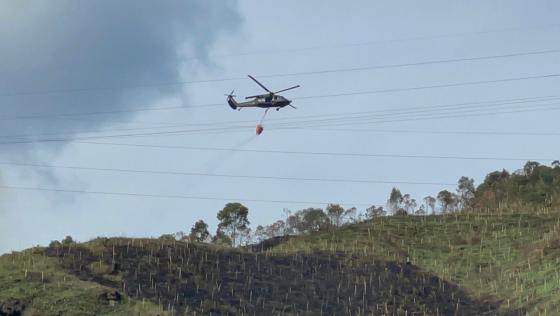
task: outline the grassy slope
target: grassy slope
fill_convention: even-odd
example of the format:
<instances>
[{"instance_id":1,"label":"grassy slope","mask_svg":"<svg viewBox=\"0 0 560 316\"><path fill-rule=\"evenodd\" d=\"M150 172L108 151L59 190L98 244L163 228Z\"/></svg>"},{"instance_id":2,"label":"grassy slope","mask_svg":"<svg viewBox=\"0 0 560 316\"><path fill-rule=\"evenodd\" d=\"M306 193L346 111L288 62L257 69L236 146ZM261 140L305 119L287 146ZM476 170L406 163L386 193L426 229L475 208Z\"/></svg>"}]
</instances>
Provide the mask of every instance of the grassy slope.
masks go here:
<instances>
[{"instance_id":1,"label":"grassy slope","mask_svg":"<svg viewBox=\"0 0 560 316\"><path fill-rule=\"evenodd\" d=\"M327 231L295 238L268 251L279 253L291 253L295 251L339 251L399 261L409 260L421 268L458 285L465 289L474 298L492 298L501 302L503 308L512 308L527 307L533 315L560 315L560 217L558 212L538 215L520 214L486 215L465 214L456 216L398 217L379 218L371 222L347 226L332 232Z\"/></svg>"},{"instance_id":2,"label":"grassy slope","mask_svg":"<svg viewBox=\"0 0 560 316\"><path fill-rule=\"evenodd\" d=\"M23 252L0 256L0 314L4 313L21 311L23 305L25 307L23 315L156 315L166 314L158 310L157 306L149 302L141 302L125 298L123 303L115 306L110 306L108 301L100 300L100 296L111 290L94 282L83 281L61 269L54 258L48 258L29 250Z\"/></svg>"},{"instance_id":3,"label":"grassy slope","mask_svg":"<svg viewBox=\"0 0 560 316\"><path fill-rule=\"evenodd\" d=\"M125 300L126 304L113 307L97 298L104 292L117 290L139 300L146 299L168 310L172 309L189 314L240 315L299 315L386 314L397 315L420 314L433 315L437 314L450 315L459 310L461 315L481 315L496 308L496 304L486 306L472 299L456 286L425 273L410 265L384 261L364 262L361 257L328 252L277 254L255 253L203 244L194 244L165 239L100 238L87 243L60 247L37 248L1 258L7 289L0 288L0 304L19 300L26 305L25 313L36 311L42 315L134 314L141 305L130 299ZM40 278L43 271L45 279Z\"/></svg>"},{"instance_id":4,"label":"grassy slope","mask_svg":"<svg viewBox=\"0 0 560 316\"><path fill-rule=\"evenodd\" d=\"M370 222L346 226L339 229L292 238L269 250L257 260L253 255L242 256L240 251L192 244L188 253L196 260L185 265L183 271L193 271L187 282L171 283L178 287L198 285L205 287L206 293L214 293L213 283L204 280L223 273L236 294L245 286L245 276L237 277L236 271L256 271L255 282L263 289L271 290L267 299L281 296L282 286L278 288L278 274L286 279L291 290L301 288L300 298L308 295L297 281L290 281L291 269L305 270L305 261L302 267L288 267L285 262L291 262L297 253L320 251L338 256L344 252L349 266L361 267L364 261L379 264L379 259L401 262L409 261L420 268L458 285L474 299L500 302L503 311L527 308L535 315L560 315L560 215L552 214L513 214L497 216L481 215L385 217ZM124 303L113 307L98 297L110 290L106 285L126 283L133 289L138 267L161 273L162 282L176 281L178 258L173 258L173 269L168 269L166 264L153 267L154 254L159 262L166 262L171 247L180 247L173 253L182 257L185 253L185 244L155 240L106 239L93 241L79 246L90 250L94 256L84 261L89 272L78 279L75 269L82 263L75 260L82 255L77 247L63 255L46 257L46 249L30 250L0 257L0 309L7 304L17 308L17 301L26 305L25 315L47 315L68 314L72 315L103 314L150 315L161 314L156 303L143 302L139 299L125 298ZM116 250L123 265L121 274L110 274L110 258L116 247L121 247ZM333 272L309 271L328 283ZM143 292L148 293L151 281L144 280ZM317 287L312 291L330 290L326 284ZM326 260L314 255L304 260ZM231 299L224 295L221 302L227 305ZM129 253L128 246L140 242L141 247L131 248ZM258 261L256 269L246 264ZM102 278L102 286L97 278L95 283L90 277ZM136 298L135 291L131 291L130 296ZM198 270L211 273L196 274ZM351 287L348 296L356 291ZM203 297L197 297L198 301L205 302ZM335 257L327 256L328 263ZM413 274L411 280L419 278ZM151 260L153 265L145 264Z\"/></svg>"}]
</instances>

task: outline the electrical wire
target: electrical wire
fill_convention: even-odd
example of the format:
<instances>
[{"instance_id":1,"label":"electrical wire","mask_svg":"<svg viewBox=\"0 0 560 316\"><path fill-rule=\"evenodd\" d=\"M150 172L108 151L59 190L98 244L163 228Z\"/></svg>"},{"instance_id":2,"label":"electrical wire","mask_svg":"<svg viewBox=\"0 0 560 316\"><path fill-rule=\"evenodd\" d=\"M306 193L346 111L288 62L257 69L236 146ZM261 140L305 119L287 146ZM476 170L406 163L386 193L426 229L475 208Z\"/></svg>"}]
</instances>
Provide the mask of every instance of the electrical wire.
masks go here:
<instances>
[{"instance_id":1,"label":"electrical wire","mask_svg":"<svg viewBox=\"0 0 560 316\"><path fill-rule=\"evenodd\" d=\"M453 109L437 110L429 109L379 115L354 115L323 119L273 122L269 125L273 130L294 129L301 127L328 127L352 125L374 124L409 121L464 117L484 116L525 112L548 111L560 109L560 103L541 104L539 105L509 106L506 111L491 111L512 103L494 104L491 108L487 108L474 109L459 107ZM140 133L132 133L92 136L79 136L71 137L76 133L55 133L8 135L0 135L0 138L8 139L8 141L0 142L0 145L5 144L52 142L57 142L94 139L129 137L162 136L227 133L238 131L245 131L253 125L224 125L226 126L208 128L171 130ZM163 129L190 126L189 124L159 127L127 128L97 131L83 131L78 133L90 134L95 133L105 133L117 131L129 131ZM59 138L36 138L43 136L63 136ZM513 111L509 109L518 109Z\"/></svg>"},{"instance_id":2,"label":"electrical wire","mask_svg":"<svg viewBox=\"0 0 560 316\"><path fill-rule=\"evenodd\" d=\"M291 128L301 126L310 127L339 126L373 124L397 122L414 121L438 119L457 118L484 116L542 111L554 111L560 109L560 103L551 103L531 107L527 106L510 107L499 111L495 111L501 109L474 109L476 110L462 109L438 113L431 113L423 112L373 116L344 118L336 119L320 120L298 121L297 124L284 123L273 125L276 127Z\"/></svg>"},{"instance_id":3,"label":"electrical wire","mask_svg":"<svg viewBox=\"0 0 560 316\"><path fill-rule=\"evenodd\" d=\"M545 50L495 55L448 59L444 59L420 62L416 62L367 66L342 68L300 72L273 74L266 74L258 75L259 78L267 78L290 77L308 75L349 72L396 68L398 68L448 63L467 62L508 58L526 56L535 56L547 54L552 54L560 52L560 49ZM91 87L60 89L54 89L38 91L0 92L0 97L8 97L38 95L69 94L70 93L96 92L101 92L119 90L138 89L158 87L177 86L181 86L206 83L224 82L233 81L246 80L247 76L238 76L234 77L181 81L163 83L143 84L115 87L99 87L95 88Z\"/></svg>"},{"instance_id":4,"label":"electrical wire","mask_svg":"<svg viewBox=\"0 0 560 316\"><path fill-rule=\"evenodd\" d=\"M560 136L560 132L529 132L507 131L487 131L473 130L467 131L443 130L415 130L405 129L401 130L395 129L368 129L360 128L356 129L348 128L335 128L299 127L295 127L292 129L315 131L342 132L372 133L402 134L424 134L447 135L480 135L487 136L491 135L506 136Z\"/></svg>"},{"instance_id":5,"label":"electrical wire","mask_svg":"<svg viewBox=\"0 0 560 316\"><path fill-rule=\"evenodd\" d=\"M150 144L128 143L102 142L86 141L79 141L75 144L87 144L108 146L162 149L192 150L201 151L214 151L241 152L265 154L277 154L298 155L321 156L346 157L377 158L403 158L426 159L440 159L463 160L479 160L502 161L552 161L558 158L539 158L535 157L527 158L498 157L482 156L469 156L447 155L418 155L375 153L360 153L338 152L310 151L276 150L246 149L238 148L213 147L174 145L158 145Z\"/></svg>"},{"instance_id":6,"label":"electrical wire","mask_svg":"<svg viewBox=\"0 0 560 316\"><path fill-rule=\"evenodd\" d=\"M402 181L388 181L382 180L360 179L334 178L293 177L267 176L241 175L204 173L196 172L169 171L138 169L112 168L90 167L46 164L32 163L4 162L0 162L0 165L16 166L21 167L30 167L52 169L64 169L88 171L116 172L121 173L144 174L169 175L184 176L195 176L249 179L274 180L301 181L317 182L350 183L377 184L396 184L419 185L435 185L439 186L452 185L456 183L432 182Z\"/></svg>"},{"instance_id":7,"label":"electrical wire","mask_svg":"<svg viewBox=\"0 0 560 316\"><path fill-rule=\"evenodd\" d=\"M6 185L0 185L0 188L5 189L28 191L41 191L61 193L70 193L77 194L98 195L117 196L132 197L154 198L173 199L201 200L218 201L222 201L229 202L233 201L261 203L282 204L326 205L336 201L326 202L308 201L286 200L253 199L239 198L209 197L202 196L184 195L158 194L150 194L126 192L95 191L57 188L20 186ZM367 206L371 206L371 203L365 203L343 202L345 203L335 202L345 205Z\"/></svg>"},{"instance_id":8,"label":"electrical wire","mask_svg":"<svg viewBox=\"0 0 560 316\"><path fill-rule=\"evenodd\" d=\"M471 109L483 107L484 108L508 105L522 104L532 102L542 102L560 99L560 97L550 96L543 97L495 100L478 102L469 102L455 103L431 106L407 107L400 107L389 109L383 109L368 111L315 115L300 116L284 118L271 118L266 122L295 123L303 122L307 123L311 121L302 119L310 118L323 118L335 120L339 122L343 119L351 118L357 116L364 118L368 114L383 113L396 114L430 112L436 111L440 112L467 107ZM131 131L140 130L163 129L183 127L217 126L217 130L225 129L226 131L230 130L231 124L246 123L254 123L254 120L237 120L235 121L205 122L203 123L163 123L162 121L160 126L156 126L132 128L122 128L99 130L87 130L69 131L72 135L76 133L108 133L118 131ZM35 138L39 136L45 136L68 135L68 133L58 132L52 133L31 134L11 135L0 135L0 138ZM238 127L244 129L253 126L243 125ZM213 130L209 128L208 131Z\"/></svg>"},{"instance_id":9,"label":"electrical wire","mask_svg":"<svg viewBox=\"0 0 560 316\"><path fill-rule=\"evenodd\" d=\"M453 87L477 85L484 84L519 81L526 80L552 78L560 77L560 74L549 74L545 75L507 78L491 80L461 82L457 83L401 88L384 89L376 90L350 92L342 93L305 96L293 99L296 100L315 99L333 97L342 97L360 95L378 94L400 92ZM183 106L156 107L152 108L142 108L138 109L106 111L82 113L58 115L35 115L13 116L4 117L0 116L0 120L29 119L47 118L84 116L97 115L103 115L132 112L153 111L201 108L208 108L220 106L224 106L225 103L210 103L208 104L191 105L187 107Z\"/></svg>"},{"instance_id":10,"label":"electrical wire","mask_svg":"<svg viewBox=\"0 0 560 316\"><path fill-rule=\"evenodd\" d=\"M519 31L533 31L551 28L556 28L560 27L560 24L548 24L528 28L522 27L511 27L498 29L477 31L473 32L462 32L437 35L416 36L398 39L379 40L349 43L332 43L305 47L291 48L276 48L273 50L263 50L259 51L224 54L211 54L210 57L234 57L256 55L267 54L288 53L301 52L315 50L320 50L336 48L354 47L386 44L399 43L413 41L422 41L448 38L490 34L497 33L503 33ZM200 58L192 57L186 60L197 60Z\"/></svg>"}]
</instances>

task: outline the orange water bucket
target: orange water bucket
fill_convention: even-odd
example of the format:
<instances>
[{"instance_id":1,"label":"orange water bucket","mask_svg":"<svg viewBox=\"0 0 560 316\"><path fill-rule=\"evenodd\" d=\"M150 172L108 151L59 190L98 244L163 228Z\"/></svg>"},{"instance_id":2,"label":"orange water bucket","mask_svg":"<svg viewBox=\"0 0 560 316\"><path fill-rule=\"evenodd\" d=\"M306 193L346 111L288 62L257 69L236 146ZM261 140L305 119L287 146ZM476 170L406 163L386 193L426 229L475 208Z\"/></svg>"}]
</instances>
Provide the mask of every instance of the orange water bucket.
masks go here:
<instances>
[{"instance_id":1,"label":"orange water bucket","mask_svg":"<svg viewBox=\"0 0 560 316\"><path fill-rule=\"evenodd\" d=\"M260 135L263 131L264 129L262 125L260 124L259 123L256 127L256 135Z\"/></svg>"}]
</instances>

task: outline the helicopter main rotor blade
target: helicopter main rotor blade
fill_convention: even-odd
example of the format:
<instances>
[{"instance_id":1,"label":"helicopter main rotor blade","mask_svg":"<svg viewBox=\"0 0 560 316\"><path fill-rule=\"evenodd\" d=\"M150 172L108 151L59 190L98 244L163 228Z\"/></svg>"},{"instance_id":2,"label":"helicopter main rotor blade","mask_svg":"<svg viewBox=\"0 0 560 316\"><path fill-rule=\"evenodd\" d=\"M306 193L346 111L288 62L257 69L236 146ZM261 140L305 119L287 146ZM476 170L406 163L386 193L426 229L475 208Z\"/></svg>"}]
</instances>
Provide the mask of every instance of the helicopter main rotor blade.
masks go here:
<instances>
[{"instance_id":1,"label":"helicopter main rotor blade","mask_svg":"<svg viewBox=\"0 0 560 316\"><path fill-rule=\"evenodd\" d=\"M260 82L250 75L247 76L250 78L254 81L261 87L265 90L270 93L274 93L271 91L262 84Z\"/></svg>"},{"instance_id":2,"label":"helicopter main rotor blade","mask_svg":"<svg viewBox=\"0 0 560 316\"><path fill-rule=\"evenodd\" d=\"M301 87L299 86L301 85L297 85L295 86L281 90L275 92L272 94L275 94L286 91L297 88Z\"/></svg>"},{"instance_id":3,"label":"helicopter main rotor blade","mask_svg":"<svg viewBox=\"0 0 560 316\"><path fill-rule=\"evenodd\" d=\"M290 103L289 106L295 109L296 109L298 108L292 105Z\"/></svg>"}]
</instances>

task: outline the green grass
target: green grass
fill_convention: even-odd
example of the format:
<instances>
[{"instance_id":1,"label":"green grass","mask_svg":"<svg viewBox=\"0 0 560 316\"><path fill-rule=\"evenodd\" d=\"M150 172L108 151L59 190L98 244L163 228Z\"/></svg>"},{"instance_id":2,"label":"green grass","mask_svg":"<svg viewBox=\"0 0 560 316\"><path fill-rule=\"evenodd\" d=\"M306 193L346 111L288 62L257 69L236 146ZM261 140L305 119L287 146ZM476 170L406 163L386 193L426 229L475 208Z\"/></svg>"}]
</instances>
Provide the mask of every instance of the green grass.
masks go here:
<instances>
[{"instance_id":1,"label":"green grass","mask_svg":"<svg viewBox=\"0 0 560 316\"><path fill-rule=\"evenodd\" d=\"M49 258L31 250L0 256L0 307L3 303L5 308L12 305L12 309L18 309L18 306L25 305L24 315L161 315L165 314L153 303L134 300L125 297L120 304L111 306L108 301L101 300L100 295L112 290L93 282L83 281L72 275L64 272L59 266L54 258Z\"/></svg>"},{"instance_id":2,"label":"green grass","mask_svg":"<svg viewBox=\"0 0 560 316\"><path fill-rule=\"evenodd\" d=\"M440 216L383 217L367 222L292 238L266 251L266 255L291 255L301 252L323 252L342 253L348 255L340 257L350 265L360 266L364 263L381 259L389 261L409 262L423 270L458 285L474 299L501 303L502 312L526 308L530 315L560 315L560 213L542 212L530 214L463 214ZM92 281L80 279L62 267L57 256L46 257L42 248L0 256L0 310L8 304L17 308L19 302L26 306L24 315L164 315L163 308L153 301L124 297L121 303L114 306L98 298L104 293L114 290ZM100 238L81 244L97 256L106 257L120 244L122 253L127 253L128 246L137 248L130 254L154 247L154 253L165 245L176 242L150 239L106 239ZM198 256L191 271L196 273L196 267L207 269L218 265L212 263L208 266L200 263L201 258L218 258L218 254L225 255L220 262L234 265L242 251L208 245L196 245L189 254ZM102 276L107 280L120 284L123 274L112 274L108 261L95 260L88 263L88 269L94 275ZM202 274L193 276L188 282L195 281L202 286L206 284ZM213 306L209 296L203 302L207 309ZM65 256L66 264L70 264L73 256ZM133 258L129 258L131 267L138 265ZM144 253L138 260L147 260Z\"/></svg>"},{"instance_id":3,"label":"green grass","mask_svg":"<svg viewBox=\"0 0 560 316\"><path fill-rule=\"evenodd\" d=\"M467 214L444 216L433 216L383 217L370 222L346 226L337 230L320 232L295 238L268 251L284 253L318 251L339 251L362 256L366 260L374 260L378 258L401 261L407 260L425 270L433 273L466 289L473 297L501 301L504 309L527 307L532 315L560 315L560 249L552 245L560 241L560 217L558 213L546 213L537 215L523 214L507 214L497 215Z\"/></svg>"}]
</instances>

